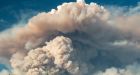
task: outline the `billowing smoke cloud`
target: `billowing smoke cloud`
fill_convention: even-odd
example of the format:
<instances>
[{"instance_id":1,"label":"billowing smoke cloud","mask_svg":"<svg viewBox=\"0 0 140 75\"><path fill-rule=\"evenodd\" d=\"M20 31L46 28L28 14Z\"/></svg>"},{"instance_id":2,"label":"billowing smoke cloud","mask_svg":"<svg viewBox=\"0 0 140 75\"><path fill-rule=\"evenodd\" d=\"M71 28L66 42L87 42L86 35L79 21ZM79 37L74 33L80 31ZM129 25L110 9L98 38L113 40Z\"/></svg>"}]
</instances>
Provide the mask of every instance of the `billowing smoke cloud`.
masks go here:
<instances>
[{"instance_id":1,"label":"billowing smoke cloud","mask_svg":"<svg viewBox=\"0 0 140 75\"><path fill-rule=\"evenodd\" d=\"M140 56L140 33L139 29L140 19L140 13L135 13L127 15L123 12L121 12L115 16L108 10L103 7L94 3L88 4L78 1L77 3L73 2L69 3L65 3L55 9L47 13L40 13L29 20L29 21L25 26L21 27L16 27L12 28L0 33L0 57L4 59L9 59L11 64L12 69L10 73L13 75L138 75L140 70L138 66L139 66ZM7 72L3 70L2 74L3 73L7 74Z\"/></svg>"},{"instance_id":2,"label":"billowing smoke cloud","mask_svg":"<svg viewBox=\"0 0 140 75\"><path fill-rule=\"evenodd\" d=\"M16 55L14 56L15 58L11 60L12 64L12 66L14 66L16 68L24 71L28 73L22 74L23 75L45 75L49 74L50 75L54 75L63 73L63 75L65 70L66 70L72 73L74 73L76 74L75 70L76 71L78 70L78 67L75 67L77 66L72 64L75 62L72 62L71 56L73 49L71 46L71 40L67 38L63 37L56 37L56 38L48 43L47 44L47 45L41 48L38 48L34 50L31 50L28 54L24 59L24 61L18 60L19 62L17 65L16 61L17 63L17 59L14 59L18 57ZM24 66L21 66L22 65Z\"/></svg>"}]
</instances>

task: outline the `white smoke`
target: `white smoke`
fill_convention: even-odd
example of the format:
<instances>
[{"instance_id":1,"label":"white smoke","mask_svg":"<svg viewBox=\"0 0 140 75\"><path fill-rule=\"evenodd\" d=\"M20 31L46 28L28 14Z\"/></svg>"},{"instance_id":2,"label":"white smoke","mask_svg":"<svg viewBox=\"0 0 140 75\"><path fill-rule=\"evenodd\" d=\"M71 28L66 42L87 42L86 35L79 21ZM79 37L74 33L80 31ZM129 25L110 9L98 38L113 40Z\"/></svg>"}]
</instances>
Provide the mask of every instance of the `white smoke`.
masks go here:
<instances>
[{"instance_id":1,"label":"white smoke","mask_svg":"<svg viewBox=\"0 0 140 75\"><path fill-rule=\"evenodd\" d=\"M1 72L0 70L0 75L9 75L9 72L6 70L2 70Z\"/></svg>"},{"instance_id":2,"label":"white smoke","mask_svg":"<svg viewBox=\"0 0 140 75\"><path fill-rule=\"evenodd\" d=\"M77 3L85 3L85 1L83 0L77 0Z\"/></svg>"},{"instance_id":3,"label":"white smoke","mask_svg":"<svg viewBox=\"0 0 140 75\"><path fill-rule=\"evenodd\" d=\"M127 67L125 69L117 68L112 67L114 68L112 68L106 69L105 72L99 72L95 74L98 75L139 75L140 73L140 65L136 63L135 63L132 65L125 66Z\"/></svg>"},{"instance_id":4,"label":"white smoke","mask_svg":"<svg viewBox=\"0 0 140 75\"><path fill-rule=\"evenodd\" d=\"M94 3L87 4L82 1L84 0L79 0L76 2L65 3L57 7L57 9L53 9L47 13L46 12L40 13L29 20L29 22L23 27L15 27L0 33L0 57L3 58L10 59L11 65L12 67L11 74L16 75L111 75L138 75L140 70L139 68L135 67L135 65L131 65L136 62L139 64L140 56L140 42L139 44L140 36L139 26L140 22L140 14L136 13L131 15L125 15L124 12L115 16L109 11L102 6L100 6ZM117 67L115 68L109 68L111 67Z\"/></svg>"}]
</instances>

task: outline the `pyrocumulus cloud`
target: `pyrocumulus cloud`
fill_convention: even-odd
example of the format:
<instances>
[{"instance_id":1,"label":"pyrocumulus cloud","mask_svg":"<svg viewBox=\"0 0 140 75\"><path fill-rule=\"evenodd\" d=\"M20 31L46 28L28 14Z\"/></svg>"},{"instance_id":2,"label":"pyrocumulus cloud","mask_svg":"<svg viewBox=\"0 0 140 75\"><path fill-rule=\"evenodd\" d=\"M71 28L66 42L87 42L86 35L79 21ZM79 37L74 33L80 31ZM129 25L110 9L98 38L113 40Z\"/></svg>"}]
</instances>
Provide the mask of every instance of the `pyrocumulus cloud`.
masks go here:
<instances>
[{"instance_id":1,"label":"pyrocumulus cloud","mask_svg":"<svg viewBox=\"0 0 140 75\"><path fill-rule=\"evenodd\" d=\"M8 62L5 64L9 65L8 60L12 63L10 64L12 68L10 72L5 70L0 73L0 75L8 75L9 72L12 75L139 75L140 73L140 42L140 13L137 12L139 6L127 12L119 12L118 14L114 13L95 3L86 4L83 0L77 0L77 2L64 3L56 8L58 9L53 9L49 12L43 12L33 17L29 20L27 24L21 27L15 27L6 30L0 33L0 60L6 60L0 63Z\"/></svg>"}]
</instances>

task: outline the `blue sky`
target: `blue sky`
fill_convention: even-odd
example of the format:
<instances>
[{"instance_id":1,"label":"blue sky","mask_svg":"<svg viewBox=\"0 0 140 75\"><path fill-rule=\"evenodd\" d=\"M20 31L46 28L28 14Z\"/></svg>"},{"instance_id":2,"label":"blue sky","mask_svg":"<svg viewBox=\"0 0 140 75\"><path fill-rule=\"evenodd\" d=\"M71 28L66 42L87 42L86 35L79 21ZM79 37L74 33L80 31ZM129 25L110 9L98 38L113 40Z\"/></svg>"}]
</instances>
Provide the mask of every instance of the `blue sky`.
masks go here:
<instances>
[{"instance_id":1,"label":"blue sky","mask_svg":"<svg viewBox=\"0 0 140 75\"><path fill-rule=\"evenodd\" d=\"M32 16L37 14L37 12L49 11L50 10L53 8L54 8L58 7L56 6L62 4L64 2L73 2L77 0L0 0L0 30L3 30L10 27L14 24L18 22L19 20L29 18ZM101 5L109 5L124 6L136 6L139 0L86 0L87 3L94 2L95 2ZM24 14L30 14L28 15L24 16L26 15Z\"/></svg>"}]
</instances>

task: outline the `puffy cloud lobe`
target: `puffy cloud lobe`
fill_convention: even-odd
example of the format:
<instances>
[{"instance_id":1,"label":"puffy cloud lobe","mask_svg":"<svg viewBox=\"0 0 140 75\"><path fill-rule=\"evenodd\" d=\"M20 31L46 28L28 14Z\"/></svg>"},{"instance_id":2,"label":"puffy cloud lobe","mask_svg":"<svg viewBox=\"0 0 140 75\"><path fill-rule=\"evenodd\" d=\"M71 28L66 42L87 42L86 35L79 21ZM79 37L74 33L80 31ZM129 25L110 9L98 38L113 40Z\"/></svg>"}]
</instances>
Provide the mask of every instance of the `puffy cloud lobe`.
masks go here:
<instances>
[{"instance_id":1,"label":"puffy cloud lobe","mask_svg":"<svg viewBox=\"0 0 140 75\"><path fill-rule=\"evenodd\" d=\"M18 62L18 61L14 59L12 60L11 61L13 65L13 67L21 70L27 75L47 75L45 74L52 75L60 75L61 73L64 74L65 70L72 74L77 74L79 69L79 67L74 64L72 63L74 63L71 59L71 53L73 50L71 40L67 38L60 36L61 37L57 37L53 40L47 43L47 45L41 48L38 48L34 50L31 50L28 54L24 59L24 61L22 61L22 64L20 64L17 66L18 65L12 62ZM18 67L19 66L21 67Z\"/></svg>"}]
</instances>

